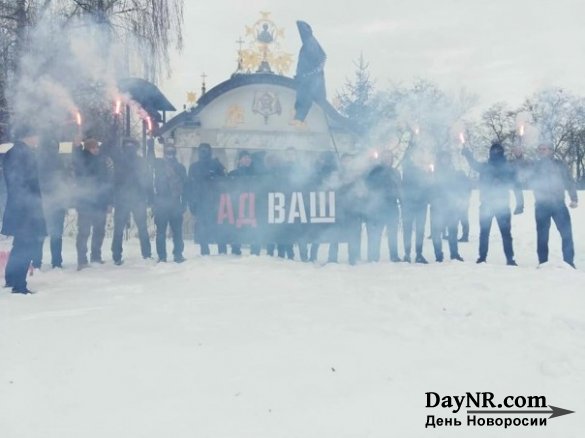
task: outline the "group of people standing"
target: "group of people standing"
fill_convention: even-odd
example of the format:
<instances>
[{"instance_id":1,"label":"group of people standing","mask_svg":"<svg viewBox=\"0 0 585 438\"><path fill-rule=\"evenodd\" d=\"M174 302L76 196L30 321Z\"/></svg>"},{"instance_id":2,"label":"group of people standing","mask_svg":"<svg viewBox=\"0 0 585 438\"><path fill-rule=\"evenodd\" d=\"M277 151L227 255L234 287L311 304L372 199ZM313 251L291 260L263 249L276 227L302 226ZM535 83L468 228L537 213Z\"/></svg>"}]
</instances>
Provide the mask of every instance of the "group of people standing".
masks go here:
<instances>
[{"instance_id":1,"label":"group of people standing","mask_svg":"<svg viewBox=\"0 0 585 438\"><path fill-rule=\"evenodd\" d=\"M139 143L131 138L123 139L121 146L103 145L93 138L74 142L70 168L59 157L59 143L49 137L41 137L31 126L21 125L15 131L15 142L4 158L3 168L7 192L7 198L2 225L2 234L15 237L5 271L6 288L11 286L13 293L29 294L26 278L30 265L40 268L42 261L43 243L48 233L50 240L51 264L53 268L63 268L62 241L66 212L72 206L77 210L77 270L84 270L91 263L103 264L102 248L105 235L107 214L113 211L113 236L111 250L114 264L122 265L124 232L132 214L138 230L142 255L146 260L152 256L150 238L147 228L147 207L152 205L157 228L156 245L159 261L167 261L166 240L167 227L171 227L174 243L174 262L184 262L183 251L182 222L186 203L184 199L187 176L185 167L176 160L176 149L171 145L164 145L164 158L156 159L152 149L145 159L139 155ZM88 251L88 241L91 234L91 244Z\"/></svg>"},{"instance_id":2,"label":"group of people standing","mask_svg":"<svg viewBox=\"0 0 585 438\"><path fill-rule=\"evenodd\" d=\"M448 150L438 151L431 157L421 148L415 146L408 149L400 166L396 166L392 152L385 150L356 155L345 154L338 159L332 152L324 152L309 169L299 163L294 149L287 150L283 160L253 160L247 152L241 153L235 170L227 174L219 161L211 158L210 145L204 145L197 162L192 165L189 176L198 175L193 188L201 187L204 180L225 177L254 177L270 173L287 182L293 187L308 185L313 188L336 190L344 209L345 236L339 240L348 242L349 264L356 264L361 256L361 229L365 225L367 236L367 261L379 262L382 236L386 228L389 257L392 262L429 263L423 254L427 221L430 220L430 236L436 263L445 261L443 241L448 241L448 255L451 260L464 261L459 252L459 242L469 242L469 224L468 213L472 182L466 174L454 166L452 153ZM506 159L504 147L499 143L492 143L487 161L477 161L469 149L463 149L462 153L472 170L479 174L480 209L478 264L487 262L491 228L494 218L499 228L507 265L516 266L512 234L512 216L524 213L523 190L533 190L535 197L535 215L538 245L537 250L539 263L547 263L550 225L554 221L561 235L564 261L575 268L571 220L565 201L565 193L569 195L571 208L576 208L578 203L576 186L567 167L562 161L555 159L553 146L545 142L537 147L538 160L526 160L516 149L514 159ZM316 261L318 256L319 242L297 241L298 257L303 261ZM266 246L267 254L292 259L296 257L293 244L276 244ZM339 244L334 242L329 245L328 262L337 262ZM398 253L398 237L402 224L403 256ZM232 252L240 255L242 247L237 243L232 245ZM200 224L199 233L201 239L205 240L205 224ZM260 245L252 245L251 254L260 254ZM227 253L227 245L219 244L218 253ZM209 244L203 243L202 254L209 254ZM515 199L513 211L510 198L512 193ZM414 236L414 255L412 250Z\"/></svg>"},{"instance_id":3,"label":"group of people standing","mask_svg":"<svg viewBox=\"0 0 585 438\"><path fill-rule=\"evenodd\" d=\"M5 273L6 284L14 293L29 294L26 278L30 264L40 268L44 237L49 234L52 268L62 268L62 238L66 211L73 205L77 211L77 268L82 271L92 263L103 264L102 250L108 213L113 210L112 258L115 265L122 265L124 232L131 215L137 227L142 257L148 259L153 256L147 226L147 207L152 206L156 228L156 250L159 262L167 262L166 237L170 227L173 240L173 260L178 263L184 262L183 220L187 208L196 220L195 239L200 244L202 256L210 253L210 241L206 240L205 206L201 201L206 185L213 180L227 177L237 179L271 173L294 184L301 179L315 187L336 190L345 210L346 237L350 264L358 263L361 252L361 230L364 223L367 231L367 261L379 262L382 234L386 228L389 254L391 262L428 263L423 254L427 216L430 216L431 237L436 262L444 262L443 239L448 239L449 259L463 261L458 249L459 242L469 240L468 213L471 183L466 174L455 169L450 151L438 151L429 163L418 147L408 148L398 171L392 152L387 150L361 156L346 154L339 158L330 152L323 153L310 169L301 166L293 149L286 150L283 161L267 155L261 160L245 151L240 152L235 169L230 172L213 155L210 145L203 142L198 148L198 159L187 169L178 161L176 147L163 142L163 158L155 158L153 142L143 158L139 153L139 143L129 137L118 145L101 144L92 138L74 142L71 168L67 168L58 155L59 142L38 135L29 125L16 128L14 146L7 152L4 161L7 200L1 233L15 237ZM522 189L532 189L535 195L539 263L548 261L548 237L552 219L561 233L564 261L574 267L574 252L570 216L565 203L565 191L569 192L571 208L577 207L577 193L568 170L562 162L554 159L552 146L545 144L538 146L539 160L531 162L518 155L515 160L507 160L502 145L494 142L486 162L477 162L469 150L462 151L471 168L479 173L480 213L479 263L486 262L491 224L495 218L501 233L507 265L515 265L511 226L510 191L516 198L514 214L522 214L524 207ZM266 246L266 254L295 259L294 244L277 242ZM314 261L318 259L319 243L300 242L296 243L301 261ZM339 244L334 242L329 245L328 262L337 262ZM403 231L403 257L399 257L397 240L400 223ZM232 242L232 254L241 255L241 243ZM251 253L258 256L261 251L261 244L251 244ZM219 244L218 253L227 253L227 244ZM463 235L458 239L459 224L463 224ZM411 252L414 232L414 258Z\"/></svg>"}]
</instances>

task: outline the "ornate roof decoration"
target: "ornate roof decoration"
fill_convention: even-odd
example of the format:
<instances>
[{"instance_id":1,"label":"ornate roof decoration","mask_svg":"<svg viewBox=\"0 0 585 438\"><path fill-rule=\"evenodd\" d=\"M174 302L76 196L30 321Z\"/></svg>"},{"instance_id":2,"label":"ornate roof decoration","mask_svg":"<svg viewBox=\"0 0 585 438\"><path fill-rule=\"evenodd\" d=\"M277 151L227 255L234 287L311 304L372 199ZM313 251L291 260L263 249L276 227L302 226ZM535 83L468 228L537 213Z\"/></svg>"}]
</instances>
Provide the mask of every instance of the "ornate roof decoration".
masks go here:
<instances>
[{"instance_id":1,"label":"ornate roof decoration","mask_svg":"<svg viewBox=\"0 0 585 438\"><path fill-rule=\"evenodd\" d=\"M254 24L245 27L245 40L239 39L238 42L240 45L238 52L238 69L237 73L271 73L276 72L283 75L289 72L293 63L293 56L289 53L284 52L281 46L281 42L284 38L284 28L279 28L270 17L271 12L260 12L261 16ZM241 47L245 44L245 48Z\"/></svg>"}]
</instances>

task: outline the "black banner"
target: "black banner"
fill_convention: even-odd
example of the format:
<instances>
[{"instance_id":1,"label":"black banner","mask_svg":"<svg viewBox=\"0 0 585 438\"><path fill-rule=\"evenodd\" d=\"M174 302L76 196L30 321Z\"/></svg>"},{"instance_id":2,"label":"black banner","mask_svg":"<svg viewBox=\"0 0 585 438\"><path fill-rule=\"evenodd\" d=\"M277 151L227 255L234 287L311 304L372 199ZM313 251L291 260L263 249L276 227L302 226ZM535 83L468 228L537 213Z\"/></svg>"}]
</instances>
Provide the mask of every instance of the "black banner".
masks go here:
<instances>
[{"instance_id":1,"label":"black banner","mask_svg":"<svg viewBox=\"0 0 585 438\"><path fill-rule=\"evenodd\" d=\"M348 240L347 224L356 222L350 220L343 196L337 190L308 185L296 186L281 182L271 177L240 177L236 179L229 178L207 181L197 187L195 239L198 243L255 243L259 244L276 243L313 242L343 242Z\"/></svg>"}]
</instances>

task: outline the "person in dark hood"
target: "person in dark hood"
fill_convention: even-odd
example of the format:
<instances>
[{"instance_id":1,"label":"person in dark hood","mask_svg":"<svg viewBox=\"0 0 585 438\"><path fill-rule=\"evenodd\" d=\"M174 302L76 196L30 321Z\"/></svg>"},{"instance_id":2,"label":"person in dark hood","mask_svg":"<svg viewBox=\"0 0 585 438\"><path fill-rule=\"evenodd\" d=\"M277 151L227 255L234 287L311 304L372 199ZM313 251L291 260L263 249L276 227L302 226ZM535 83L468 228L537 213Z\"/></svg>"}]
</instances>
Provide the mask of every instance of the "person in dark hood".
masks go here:
<instances>
[{"instance_id":1,"label":"person in dark hood","mask_svg":"<svg viewBox=\"0 0 585 438\"><path fill-rule=\"evenodd\" d=\"M23 294L33 293L28 289L26 278L30 265L38 250L40 243L47 234L39 179L37 159L35 150L40 140L39 136L34 127L24 123L16 127L14 135L15 139L14 145L6 154L4 158L4 173L7 190L7 202L2 224L1 234L14 237L10 254L5 271L6 287L12 287L12 293Z\"/></svg>"},{"instance_id":2,"label":"person in dark hood","mask_svg":"<svg viewBox=\"0 0 585 438\"><path fill-rule=\"evenodd\" d=\"M462 153L467 160L471 168L479 173L480 203L480 230L479 257L476 263L482 263L486 262L488 251L490 230L493 219L497 221L502 237L504 252L508 265L517 266L514 256L511 228L510 189L514 192L516 203L514 214L522 214L524 206L524 201L520 183L515 170L506 159L503 146L498 142L491 144L488 161L481 163L475 160L472 153L469 149L463 149Z\"/></svg>"},{"instance_id":3,"label":"person in dark hood","mask_svg":"<svg viewBox=\"0 0 585 438\"><path fill-rule=\"evenodd\" d=\"M297 26L300 36L302 42L302 46L299 53L295 78L297 89L294 120L300 122L304 121L314 101L320 102L325 100L326 96L324 73L324 66L326 59L326 55L319 43L313 35L312 27L304 21L297 21Z\"/></svg>"},{"instance_id":4,"label":"person in dark hood","mask_svg":"<svg viewBox=\"0 0 585 438\"><path fill-rule=\"evenodd\" d=\"M207 229L211 226L208 222L211 218L210 214L205 214L201 210L204 206L205 197L208 191L208 187L213 181L225 176L226 172L224 167L219 160L213 157L211 146L207 143L201 143L198 148L198 161L191 164L188 174L190 199L189 200L189 205L192 215L196 218L195 223L194 238L196 243L199 243L201 248L201 255L210 255L209 240L207 234ZM218 250L219 254L227 254L227 245L223 243L218 243Z\"/></svg>"},{"instance_id":5,"label":"person in dark hood","mask_svg":"<svg viewBox=\"0 0 585 438\"><path fill-rule=\"evenodd\" d=\"M78 233L76 239L78 270L81 270L89 266L87 255L88 249L86 245L91 234L90 262L94 263L103 264L102 249L105 233L107 214L113 203L113 161L102 152L100 143L96 139L88 138L81 144L75 145L73 151L73 165L76 189L75 205L77 210L77 219Z\"/></svg>"},{"instance_id":6,"label":"person in dark hood","mask_svg":"<svg viewBox=\"0 0 585 438\"><path fill-rule=\"evenodd\" d=\"M137 141L131 138L123 139L121 150L114 154L114 227L112 246L112 254L115 265L122 265L122 243L124 230L129 220L131 212L138 229L142 258L151 259L151 246L147 226L147 206L152 196L152 173L145 158L138 156L139 145Z\"/></svg>"},{"instance_id":7,"label":"person in dark hood","mask_svg":"<svg viewBox=\"0 0 585 438\"><path fill-rule=\"evenodd\" d=\"M553 146L549 143L544 143L538 146L537 151L540 159L535 162L531 170L530 179L530 185L534 193L535 201L535 216L537 231L537 249L538 259L540 264L547 262L549 253L548 243L551 220L553 220L561 236L563 260L575 269L574 258L574 247L570 214L565 203L565 191L568 192L571 208L576 208L578 204L578 198L575 184L568 168L562 161L555 159Z\"/></svg>"},{"instance_id":8,"label":"person in dark hood","mask_svg":"<svg viewBox=\"0 0 585 438\"><path fill-rule=\"evenodd\" d=\"M64 222L66 213L69 206L69 176L59 154L59 143L56 139L49 136L43 136L38 149L39 159L39 175L43 199L46 222L50 240L51 263L53 268L62 268L63 259L62 256L62 237L64 229ZM33 263L34 267L40 268L42 262L43 242L39 248L38 261Z\"/></svg>"},{"instance_id":9,"label":"person in dark hood","mask_svg":"<svg viewBox=\"0 0 585 438\"><path fill-rule=\"evenodd\" d=\"M391 151L385 150L381 152L375 152L374 165L365 178L366 185L368 192L366 206L366 224L368 240L368 262L378 262L380 258L380 242L384 228L387 228L387 241L390 259L393 263L402 261L398 255L397 237L399 220L399 201L401 197L401 175L393 166L394 158Z\"/></svg>"},{"instance_id":10,"label":"person in dark hood","mask_svg":"<svg viewBox=\"0 0 585 438\"><path fill-rule=\"evenodd\" d=\"M415 233L415 263L428 264L423 254L424 235L431 192L432 184L432 170L429 164L423 162L421 150L413 149L406 154L402 167L403 172L402 195L402 205L403 233L404 249L405 255L403 261L411 263L411 252L413 228Z\"/></svg>"},{"instance_id":11,"label":"person in dark hood","mask_svg":"<svg viewBox=\"0 0 585 438\"><path fill-rule=\"evenodd\" d=\"M458 183L457 176L452 164L451 159L447 151L439 151L436 158L436 162L433 174L433 181L430 206L431 226L431 233L435 256L437 262L443 262L444 258L442 247L442 238L441 234L446 228L448 231L448 239L450 256L451 260L464 261L458 251L458 242L457 238L458 228L457 194L456 189Z\"/></svg>"},{"instance_id":12,"label":"person in dark hood","mask_svg":"<svg viewBox=\"0 0 585 438\"><path fill-rule=\"evenodd\" d=\"M175 263L181 263L186 260L183 256L184 245L183 236L183 217L187 202L185 189L187 184L187 175L186 168L177 159L177 151L174 145L167 141L163 147L163 158L154 160L154 199L153 206L156 229L156 246L159 262L167 262L166 238L167 228L171 229L173 241L173 255Z\"/></svg>"}]
</instances>

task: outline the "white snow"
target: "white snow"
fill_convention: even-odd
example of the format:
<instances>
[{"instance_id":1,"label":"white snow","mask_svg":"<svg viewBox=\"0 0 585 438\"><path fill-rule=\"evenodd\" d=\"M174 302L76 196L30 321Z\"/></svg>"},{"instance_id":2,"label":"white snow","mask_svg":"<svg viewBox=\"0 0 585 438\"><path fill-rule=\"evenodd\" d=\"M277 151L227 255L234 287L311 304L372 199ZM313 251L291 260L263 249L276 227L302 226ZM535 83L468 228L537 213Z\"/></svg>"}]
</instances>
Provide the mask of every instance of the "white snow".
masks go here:
<instances>
[{"instance_id":1,"label":"white snow","mask_svg":"<svg viewBox=\"0 0 585 438\"><path fill-rule=\"evenodd\" d=\"M561 263L559 234L551 228L551 263L537 270L532 199L528 194L526 213L513 219L513 236L519 267L505 267L499 232L494 222L488 264L477 266L477 198L471 208L472 242L460 246L466 262L433 263L431 241L424 242L429 266L388 263L386 249L384 262L376 264L316 266L265 257L197 256L198 248L186 242L186 263L157 265L140 259L137 241L125 242L125 264L118 268L109 263L80 272L74 271L74 241L66 240L66 270L35 273L28 284L39 293L32 296L14 296L6 289L0 290L0 437L6 438L287 437L317 438L368 437L582 437L585 422L585 205L572 212L578 271ZM426 415L451 416L465 421L465 414L425 408L425 395L430 390L447 396L488 390L500 397L511 395L545 395L548 403L577 413L549 420L547 427L511 428L425 428ZM104 243L104 255L109 256L109 242Z\"/></svg>"}]
</instances>

